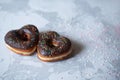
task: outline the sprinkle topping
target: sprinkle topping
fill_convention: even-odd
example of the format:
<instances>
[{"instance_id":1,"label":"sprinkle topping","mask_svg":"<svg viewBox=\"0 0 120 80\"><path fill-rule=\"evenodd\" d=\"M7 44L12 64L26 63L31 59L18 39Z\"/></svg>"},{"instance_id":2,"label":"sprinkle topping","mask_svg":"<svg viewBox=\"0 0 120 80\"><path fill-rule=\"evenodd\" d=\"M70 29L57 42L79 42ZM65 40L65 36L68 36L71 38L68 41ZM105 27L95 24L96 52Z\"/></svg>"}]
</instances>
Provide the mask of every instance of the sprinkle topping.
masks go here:
<instances>
[{"instance_id":1,"label":"sprinkle topping","mask_svg":"<svg viewBox=\"0 0 120 80\"><path fill-rule=\"evenodd\" d=\"M38 47L41 54L45 56L49 56L58 55L68 51L71 47L71 43L69 39L65 37L60 36L57 32L53 31L48 31L50 32L40 33L39 36L39 40Z\"/></svg>"}]
</instances>

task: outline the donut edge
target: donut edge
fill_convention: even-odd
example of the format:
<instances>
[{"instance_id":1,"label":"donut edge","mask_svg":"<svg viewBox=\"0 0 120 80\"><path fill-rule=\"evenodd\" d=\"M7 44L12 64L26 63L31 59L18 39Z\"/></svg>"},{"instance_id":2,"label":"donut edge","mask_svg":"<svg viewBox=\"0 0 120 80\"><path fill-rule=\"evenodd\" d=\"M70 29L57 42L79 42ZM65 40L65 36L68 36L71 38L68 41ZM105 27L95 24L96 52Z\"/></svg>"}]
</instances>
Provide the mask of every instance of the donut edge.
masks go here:
<instances>
[{"instance_id":1,"label":"donut edge","mask_svg":"<svg viewBox=\"0 0 120 80\"><path fill-rule=\"evenodd\" d=\"M72 52L73 51L72 48L73 47L71 47L68 52L62 54L57 56L50 57L46 57L46 55L44 58L44 56L40 54L39 50L37 48L37 57L41 60L47 62L53 62L66 59Z\"/></svg>"},{"instance_id":2,"label":"donut edge","mask_svg":"<svg viewBox=\"0 0 120 80\"><path fill-rule=\"evenodd\" d=\"M36 45L34 48L26 50L18 50L14 48L13 48L7 44L6 45L8 49L9 47L9 49L17 54L23 55L24 56L28 56L32 55L35 51L36 49Z\"/></svg>"}]
</instances>

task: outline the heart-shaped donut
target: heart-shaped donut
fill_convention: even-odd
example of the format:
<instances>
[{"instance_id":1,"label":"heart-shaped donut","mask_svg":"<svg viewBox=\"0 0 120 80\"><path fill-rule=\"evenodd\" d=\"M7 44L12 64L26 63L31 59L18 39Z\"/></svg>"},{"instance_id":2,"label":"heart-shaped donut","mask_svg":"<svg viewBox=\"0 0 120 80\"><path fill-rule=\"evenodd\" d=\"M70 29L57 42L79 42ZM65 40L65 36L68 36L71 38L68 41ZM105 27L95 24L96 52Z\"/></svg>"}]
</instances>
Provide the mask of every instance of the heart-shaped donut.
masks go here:
<instances>
[{"instance_id":1,"label":"heart-shaped donut","mask_svg":"<svg viewBox=\"0 0 120 80\"><path fill-rule=\"evenodd\" d=\"M39 34L39 41L37 47L37 54L38 58L44 61L54 61L61 60L65 58L72 52L72 48L71 41L67 38L59 35L57 32L53 31L49 31L47 32L43 32Z\"/></svg>"},{"instance_id":2,"label":"heart-shaped donut","mask_svg":"<svg viewBox=\"0 0 120 80\"><path fill-rule=\"evenodd\" d=\"M33 25L26 25L21 28L17 30L12 30L8 32L5 36L5 39L4 37L7 47L16 53L23 55L31 55L36 50L36 46L38 43L39 32L37 28Z\"/></svg>"}]
</instances>

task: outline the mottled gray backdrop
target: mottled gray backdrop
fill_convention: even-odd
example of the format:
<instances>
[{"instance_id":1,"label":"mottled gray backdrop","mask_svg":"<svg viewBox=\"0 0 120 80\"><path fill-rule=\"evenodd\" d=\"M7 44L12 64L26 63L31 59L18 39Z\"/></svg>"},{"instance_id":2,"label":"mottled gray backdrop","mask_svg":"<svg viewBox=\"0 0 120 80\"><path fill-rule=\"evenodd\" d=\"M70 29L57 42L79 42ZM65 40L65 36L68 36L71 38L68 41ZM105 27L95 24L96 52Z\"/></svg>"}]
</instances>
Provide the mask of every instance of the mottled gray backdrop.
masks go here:
<instances>
[{"instance_id":1,"label":"mottled gray backdrop","mask_svg":"<svg viewBox=\"0 0 120 80\"><path fill-rule=\"evenodd\" d=\"M120 0L0 0L0 55L0 80L120 80ZM33 24L37 26L39 30L39 31L43 31L54 30L63 35L71 39L73 46L73 52L71 57L65 60L56 62L48 63L50 62L43 62L37 58L36 54L32 56L24 56L18 55L6 48L4 40L5 35L9 30L21 28L22 26L27 24Z\"/></svg>"}]
</instances>

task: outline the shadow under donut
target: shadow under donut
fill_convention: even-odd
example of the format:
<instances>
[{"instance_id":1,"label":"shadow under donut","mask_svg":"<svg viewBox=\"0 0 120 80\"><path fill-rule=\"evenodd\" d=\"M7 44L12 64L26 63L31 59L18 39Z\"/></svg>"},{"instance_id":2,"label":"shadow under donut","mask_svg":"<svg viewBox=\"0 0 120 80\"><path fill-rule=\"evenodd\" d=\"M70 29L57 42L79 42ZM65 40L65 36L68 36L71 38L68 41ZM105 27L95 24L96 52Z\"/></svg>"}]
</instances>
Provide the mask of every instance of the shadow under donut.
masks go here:
<instances>
[{"instance_id":1,"label":"shadow under donut","mask_svg":"<svg viewBox=\"0 0 120 80\"><path fill-rule=\"evenodd\" d=\"M65 60L76 56L82 52L82 51L85 47L82 43L74 41L75 40L71 40L72 46L72 51L70 55L63 60Z\"/></svg>"},{"instance_id":2,"label":"shadow under donut","mask_svg":"<svg viewBox=\"0 0 120 80\"><path fill-rule=\"evenodd\" d=\"M78 55L76 54L80 54L80 52L86 47L81 43L73 41L71 41L72 43L73 50L71 54L72 57Z\"/></svg>"}]
</instances>

